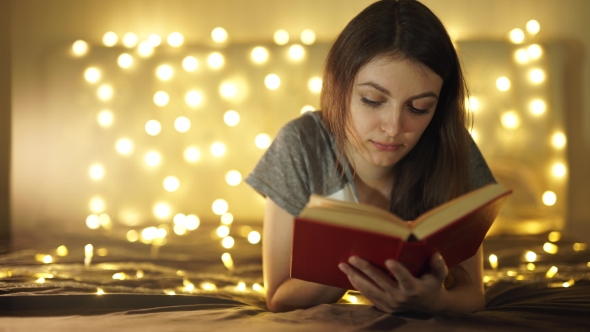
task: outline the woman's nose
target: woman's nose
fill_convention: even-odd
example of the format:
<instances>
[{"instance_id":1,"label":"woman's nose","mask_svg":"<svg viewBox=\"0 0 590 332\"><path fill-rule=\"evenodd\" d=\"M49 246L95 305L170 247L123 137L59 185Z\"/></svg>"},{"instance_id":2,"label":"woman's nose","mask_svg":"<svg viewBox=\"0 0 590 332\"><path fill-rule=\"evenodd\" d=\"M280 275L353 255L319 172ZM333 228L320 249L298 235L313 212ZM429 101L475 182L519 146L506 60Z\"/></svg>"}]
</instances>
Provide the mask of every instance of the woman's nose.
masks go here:
<instances>
[{"instance_id":1,"label":"woman's nose","mask_svg":"<svg viewBox=\"0 0 590 332\"><path fill-rule=\"evenodd\" d=\"M401 110L397 109L392 109L394 110L389 110L385 111L385 113L382 117L381 129L389 135L389 136L394 137L398 135L401 131L402 125L401 113L402 114Z\"/></svg>"}]
</instances>

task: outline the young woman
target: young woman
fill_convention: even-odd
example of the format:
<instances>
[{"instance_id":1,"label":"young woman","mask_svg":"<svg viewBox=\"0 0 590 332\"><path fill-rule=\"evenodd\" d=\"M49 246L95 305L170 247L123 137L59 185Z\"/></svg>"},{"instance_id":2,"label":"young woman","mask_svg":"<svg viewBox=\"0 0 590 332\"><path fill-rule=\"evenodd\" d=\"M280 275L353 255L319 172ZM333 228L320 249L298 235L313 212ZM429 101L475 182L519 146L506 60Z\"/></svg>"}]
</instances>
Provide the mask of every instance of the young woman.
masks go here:
<instances>
[{"instance_id":1,"label":"young woman","mask_svg":"<svg viewBox=\"0 0 590 332\"><path fill-rule=\"evenodd\" d=\"M294 215L298 215L312 193L334 198L365 203L384 208L410 221L423 212L464 193L495 181L479 151L465 129L465 107L466 88L455 49L441 22L428 8L414 0L382 0L366 8L347 25L335 42L326 60L321 97L321 111L307 113L283 127L246 182L267 198L263 236L263 270L269 311L286 311L338 301L346 290L290 278L290 258ZM353 286L382 311L391 312L399 308L410 308L427 311L468 313L485 307L482 279L483 262L481 248L477 254L449 271L440 255L435 254L431 260L431 272L418 278L413 277L402 265L392 260L384 262L395 280L360 257L353 257L338 266L347 275Z\"/></svg>"}]
</instances>

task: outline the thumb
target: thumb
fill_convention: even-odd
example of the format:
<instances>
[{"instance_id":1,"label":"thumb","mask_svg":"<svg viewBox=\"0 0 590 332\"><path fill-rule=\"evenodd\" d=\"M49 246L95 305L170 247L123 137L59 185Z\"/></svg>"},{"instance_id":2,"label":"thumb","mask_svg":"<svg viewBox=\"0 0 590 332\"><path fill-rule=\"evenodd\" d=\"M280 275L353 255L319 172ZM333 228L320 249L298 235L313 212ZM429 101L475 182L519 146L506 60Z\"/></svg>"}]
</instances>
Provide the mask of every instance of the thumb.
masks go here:
<instances>
[{"instance_id":1,"label":"thumb","mask_svg":"<svg viewBox=\"0 0 590 332\"><path fill-rule=\"evenodd\" d=\"M435 277L442 282L445 280L448 274L448 269L446 264L441 254L437 252L437 253L433 254L430 260L431 274Z\"/></svg>"}]
</instances>

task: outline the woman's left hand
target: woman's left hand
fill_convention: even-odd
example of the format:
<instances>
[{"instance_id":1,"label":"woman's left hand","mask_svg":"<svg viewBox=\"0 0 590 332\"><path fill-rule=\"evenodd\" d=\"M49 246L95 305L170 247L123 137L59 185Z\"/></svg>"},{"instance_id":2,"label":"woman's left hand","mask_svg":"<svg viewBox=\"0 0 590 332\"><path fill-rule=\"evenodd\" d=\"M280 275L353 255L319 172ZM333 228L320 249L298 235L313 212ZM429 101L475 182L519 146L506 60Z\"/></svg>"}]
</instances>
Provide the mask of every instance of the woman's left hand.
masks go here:
<instances>
[{"instance_id":1,"label":"woman's left hand","mask_svg":"<svg viewBox=\"0 0 590 332\"><path fill-rule=\"evenodd\" d=\"M403 265L396 261L390 259L385 262L387 268L395 278L395 280L381 270L365 260L355 256L349 258L348 264L342 263L338 267L347 275L351 283L359 292L373 303L379 310L390 313L400 308L410 308L428 311L441 311L444 307L443 298L445 290L443 284L448 273L448 269L440 254L436 253L430 259L430 271L419 278L414 277Z\"/></svg>"}]
</instances>

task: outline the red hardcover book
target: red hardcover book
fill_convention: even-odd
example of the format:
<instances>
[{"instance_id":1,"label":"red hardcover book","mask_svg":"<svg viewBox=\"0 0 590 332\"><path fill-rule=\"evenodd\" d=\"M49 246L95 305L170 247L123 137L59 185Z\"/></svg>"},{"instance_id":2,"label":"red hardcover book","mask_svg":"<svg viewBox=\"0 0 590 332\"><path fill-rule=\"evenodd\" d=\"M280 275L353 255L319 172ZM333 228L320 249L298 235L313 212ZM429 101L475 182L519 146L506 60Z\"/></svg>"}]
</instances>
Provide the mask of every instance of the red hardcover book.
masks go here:
<instances>
[{"instance_id":1,"label":"red hardcover book","mask_svg":"<svg viewBox=\"0 0 590 332\"><path fill-rule=\"evenodd\" d=\"M335 200L312 194L308 203L299 216L295 218L291 264L291 277L299 279L347 289L354 289L345 274L337 268L339 263L346 262L351 255L359 256L385 271L385 259L394 259L400 262L415 276L419 276L429 268L429 259L434 252L440 252L449 268L454 266L471 257L476 253L490 227L511 191L498 184L491 184L468 193L426 212L413 221L406 221L382 209L369 205Z\"/></svg>"}]
</instances>

